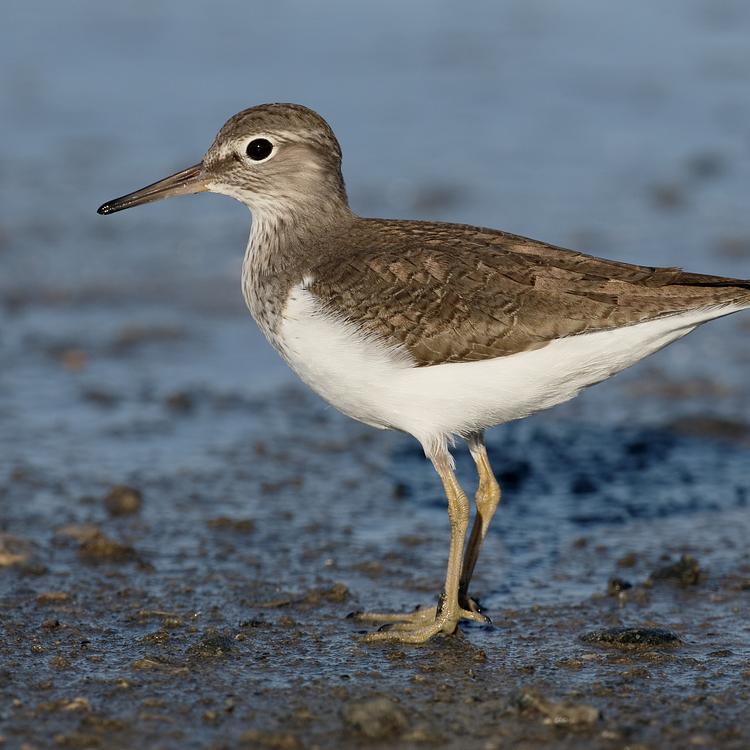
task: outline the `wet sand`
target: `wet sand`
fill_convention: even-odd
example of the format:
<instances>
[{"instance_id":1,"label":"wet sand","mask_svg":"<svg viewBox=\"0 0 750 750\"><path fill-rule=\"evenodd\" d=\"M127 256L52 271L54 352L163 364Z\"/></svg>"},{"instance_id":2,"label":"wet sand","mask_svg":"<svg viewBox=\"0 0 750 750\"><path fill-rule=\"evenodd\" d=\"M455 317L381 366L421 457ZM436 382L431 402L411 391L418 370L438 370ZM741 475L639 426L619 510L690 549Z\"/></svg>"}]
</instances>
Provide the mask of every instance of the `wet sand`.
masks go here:
<instances>
[{"instance_id":1,"label":"wet sand","mask_svg":"<svg viewBox=\"0 0 750 750\"><path fill-rule=\"evenodd\" d=\"M419 647L362 645L357 636L367 631L346 615L364 608L406 609L432 603L440 585L448 534L442 499L430 468L407 437L373 431L346 420L294 386L270 399L246 400L226 394L185 391L151 402L151 422L117 419L128 408L123 394L80 393L79 414L98 413L115 453L132 440L187 442L196 422L219 436L241 421L242 435L212 448L205 464L150 462L146 451L128 474L90 465L57 471L20 460L1 482L5 529L1 539L3 736L7 747L212 748L404 747L743 748L748 746L750 557L747 551L747 439L683 436L673 429L613 431L581 422L546 418L497 430L490 449L506 489L505 501L480 563L475 590L493 621L492 627L465 626L455 635ZM708 471L715 486L712 495L699 491ZM458 469L469 483L469 462L461 455ZM628 501L607 498L617 488Z\"/></svg>"},{"instance_id":2,"label":"wet sand","mask_svg":"<svg viewBox=\"0 0 750 750\"><path fill-rule=\"evenodd\" d=\"M300 100L327 115L342 139L352 206L363 215L422 217L490 225L618 259L747 277L750 259L747 51L750 7L740 2L568 3L563 10L518 0L479 4L456 15L452 3L377 3L358 13L351 4L309 5L268 5L259 35L238 0L203 4L165 0L146 20L139 4L111 7L83 0L65 7L12 5L13 22L0 28L0 106L6 126L0 156L0 748L341 748L354 747L722 749L750 747L750 460L749 315L716 322L561 408L490 432L488 449L505 494L477 568L474 592L494 622L419 647L365 646L350 612L433 605L442 581L449 537L445 502L433 472L412 439L349 422L298 385L249 320L239 291L239 267L249 219L243 209L219 198L196 197L103 219L93 213L101 202L196 161L225 116L260 100ZM468 490L474 487L471 462L460 448L457 471Z\"/></svg>"}]
</instances>

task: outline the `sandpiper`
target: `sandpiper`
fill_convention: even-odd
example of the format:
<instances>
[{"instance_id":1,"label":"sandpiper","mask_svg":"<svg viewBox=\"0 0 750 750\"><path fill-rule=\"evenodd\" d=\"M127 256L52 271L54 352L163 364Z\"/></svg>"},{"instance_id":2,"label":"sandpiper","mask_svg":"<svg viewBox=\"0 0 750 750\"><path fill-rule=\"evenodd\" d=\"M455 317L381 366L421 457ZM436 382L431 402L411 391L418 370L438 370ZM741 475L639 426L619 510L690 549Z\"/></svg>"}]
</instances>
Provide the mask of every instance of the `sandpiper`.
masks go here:
<instances>
[{"instance_id":1,"label":"sandpiper","mask_svg":"<svg viewBox=\"0 0 750 750\"><path fill-rule=\"evenodd\" d=\"M586 387L602 381L711 320L750 307L750 281L610 261L495 230L457 224L360 218L350 210L341 170L341 148L329 124L315 112L297 104L267 104L241 111L223 126L201 162L153 184L100 206L98 213L107 214L172 196L208 191L228 195L247 205L253 217L242 273L242 288L248 307L265 336L306 384L346 415L378 428L401 430L417 438L438 474L446 492L451 532L446 578L436 606L403 614L365 613L358 619L385 625L365 638L420 643L438 634L453 634L460 620L487 621L468 591L480 548L502 494L484 448L484 430L569 400ZM449 446L454 438L465 438L477 469L476 515L467 541L470 505L455 476Z\"/></svg>"}]
</instances>

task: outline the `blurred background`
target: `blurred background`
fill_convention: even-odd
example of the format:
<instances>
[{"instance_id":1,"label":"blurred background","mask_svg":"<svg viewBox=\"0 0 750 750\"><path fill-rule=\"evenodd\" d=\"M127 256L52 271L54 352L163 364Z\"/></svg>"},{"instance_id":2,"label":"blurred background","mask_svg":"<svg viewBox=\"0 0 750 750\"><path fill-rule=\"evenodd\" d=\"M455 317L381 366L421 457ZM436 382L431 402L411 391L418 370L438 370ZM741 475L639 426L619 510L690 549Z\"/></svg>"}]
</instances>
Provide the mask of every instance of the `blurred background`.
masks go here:
<instances>
[{"instance_id":1,"label":"blurred background","mask_svg":"<svg viewBox=\"0 0 750 750\"><path fill-rule=\"evenodd\" d=\"M0 144L0 463L4 477L28 468L70 484L71 497L116 480L154 480L169 472L226 469L226 447L251 443L252 430L274 435L274 421L226 408L220 420L207 403L279 396L295 379L255 329L242 302L238 275L250 218L243 206L216 195L184 198L105 218L95 215L97 205L197 161L227 116L264 101L296 101L315 108L331 122L343 145L345 174L354 210L365 215L440 219L491 226L622 260L737 276L750 275L750 7L740 0L678 0L611 5L589 0L507 0L458 6L451 2L308 3L184 2L105 4L79 0L63 4L6 2L0 48L0 105L4 136ZM531 424L665 427L733 439L748 439L748 319L738 316L711 325L622 376ZM396 454L409 441L394 435L381 438L392 473L401 471ZM333 432L351 429L327 410ZM527 434L512 425L508 436Z\"/></svg>"}]
</instances>

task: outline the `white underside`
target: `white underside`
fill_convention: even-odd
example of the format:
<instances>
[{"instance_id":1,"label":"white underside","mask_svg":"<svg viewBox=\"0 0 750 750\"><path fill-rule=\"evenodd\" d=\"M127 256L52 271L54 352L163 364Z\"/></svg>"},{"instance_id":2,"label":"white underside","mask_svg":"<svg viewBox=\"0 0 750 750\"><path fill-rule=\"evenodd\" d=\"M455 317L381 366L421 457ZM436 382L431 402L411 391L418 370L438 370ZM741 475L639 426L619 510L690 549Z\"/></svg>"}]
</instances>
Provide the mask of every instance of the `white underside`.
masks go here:
<instances>
[{"instance_id":1,"label":"white underside","mask_svg":"<svg viewBox=\"0 0 750 750\"><path fill-rule=\"evenodd\" d=\"M305 383L344 414L375 427L399 429L415 436L429 453L440 449L451 436L463 435L523 417L571 399L586 387L601 381L685 335L704 322L743 309L735 306L703 309L607 331L578 335L554 341L540 349L483 361L415 367L407 353L395 350L361 334L354 325L322 313L317 299L300 284L290 292L276 343L287 361Z\"/></svg>"}]
</instances>

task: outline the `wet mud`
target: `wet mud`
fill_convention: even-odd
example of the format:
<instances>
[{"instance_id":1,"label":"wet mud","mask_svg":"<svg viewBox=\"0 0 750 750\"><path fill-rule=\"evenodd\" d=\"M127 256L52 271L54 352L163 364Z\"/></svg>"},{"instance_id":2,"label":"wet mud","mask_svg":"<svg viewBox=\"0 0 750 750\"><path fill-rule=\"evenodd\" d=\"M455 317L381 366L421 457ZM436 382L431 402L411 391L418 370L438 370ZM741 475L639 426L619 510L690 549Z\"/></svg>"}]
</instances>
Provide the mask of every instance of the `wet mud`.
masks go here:
<instances>
[{"instance_id":1,"label":"wet mud","mask_svg":"<svg viewBox=\"0 0 750 750\"><path fill-rule=\"evenodd\" d=\"M361 608L404 609L432 602L440 585L448 531L437 480L408 438L352 424L295 386L275 396L256 401L191 393L192 412L175 416L165 403L162 430L141 440L185 440L194 419L218 435L241 420L242 436L212 449L214 460L177 466L149 461L147 451L118 471L95 464L54 469L21 457L0 483L5 529L0 539L2 734L7 747L308 748L370 747L585 748L746 747L750 741L747 707L750 696L750 557L747 552L746 445L655 430L611 432L587 423L539 418L531 428L513 424L497 431L489 447L507 496L480 563L475 591L494 624L464 627L455 635L420 646L364 645L357 637L367 631L346 615ZM79 411L107 409L101 428L116 451L132 439L111 407L93 403L81 393ZM688 468L698 463L717 480L714 495L700 497ZM628 503L604 499L615 475ZM459 470L467 486L471 481L469 461L459 454Z\"/></svg>"},{"instance_id":2,"label":"wet mud","mask_svg":"<svg viewBox=\"0 0 750 750\"><path fill-rule=\"evenodd\" d=\"M742 2L574 3L560 9L514 0L435 12L419 4L377 3L358 13L297 3L291 25L288 4L265 4L266 34L245 27L246 7L235 0L204 4L166 0L146 18L141 4L15 4L0 49L4 137L0 143L0 749L395 748L645 750L750 748L750 397L749 314L715 322L565 406L488 434L488 451L505 494L480 558L472 592L493 621L420 646L365 645L351 612L433 605L441 586L448 546L448 520L439 482L412 439L351 423L299 386L247 317L238 285L248 217L238 206L204 196L102 219L93 213L101 202L196 161L224 117L259 100L298 99L324 112L342 138L352 206L361 214L431 218L495 226L622 260L737 276L750 274L747 48L750 13ZM474 489L473 463L459 445L456 470L468 491Z\"/></svg>"}]
</instances>

